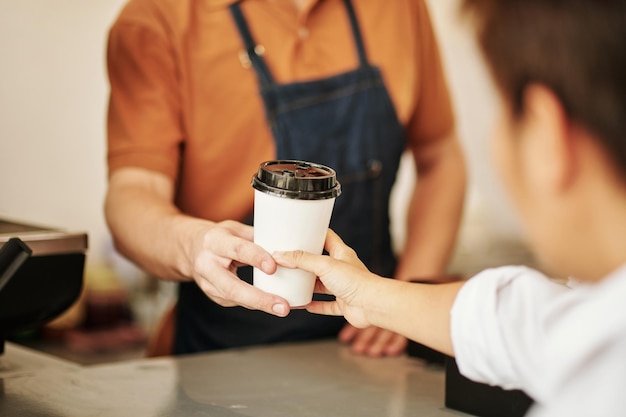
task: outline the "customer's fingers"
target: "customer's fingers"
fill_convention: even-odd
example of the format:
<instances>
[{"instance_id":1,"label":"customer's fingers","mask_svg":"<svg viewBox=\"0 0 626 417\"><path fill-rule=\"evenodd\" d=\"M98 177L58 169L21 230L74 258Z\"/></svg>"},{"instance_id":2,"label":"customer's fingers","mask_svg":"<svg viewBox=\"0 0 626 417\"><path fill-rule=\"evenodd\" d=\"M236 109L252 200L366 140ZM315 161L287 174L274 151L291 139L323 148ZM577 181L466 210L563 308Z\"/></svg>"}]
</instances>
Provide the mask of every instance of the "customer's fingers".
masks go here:
<instances>
[{"instance_id":1,"label":"customer's fingers","mask_svg":"<svg viewBox=\"0 0 626 417\"><path fill-rule=\"evenodd\" d=\"M322 281L318 279L317 279L315 283L314 289L314 293L321 294L332 294L326 287Z\"/></svg>"},{"instance_id":2,"label":"customer's fingers","mask_svg":"<svg viewBox=\"0 0 626 417\"><path fill-rule=\"evenodd\" d=\"M322 255L316 255L300 250L286 252L278 251L273 253L272 255L275 261L282 266L289 268L297 268L311 272L320 277L324 276L330 272L335 262L332 258Z\"/></svg>"},{"instance_id":3,"label":"customer's fingers","mask_svg":"<svg viewBox=\"0 0 626 417\"><path fill-rule=\"evenodd\" d=\"M343 316L343 313L340 308L336 301L326 302L328 301L314 301L306 306L306 310L311 313L323 315L334 316Z\"/></svg>"},{"instance_id":4,"label":"customer's fingers","mask_svg":"<svg viewBox=\"0 0 626 417\"><path fill-rule=\"evenodd\" d=\"M327 237L325 243L325 248L332 258L343 260L350 261L351 263L358 259L355 251L344 243L342 239L330 228L327 233Z\"/></svg>"}]
</instances>

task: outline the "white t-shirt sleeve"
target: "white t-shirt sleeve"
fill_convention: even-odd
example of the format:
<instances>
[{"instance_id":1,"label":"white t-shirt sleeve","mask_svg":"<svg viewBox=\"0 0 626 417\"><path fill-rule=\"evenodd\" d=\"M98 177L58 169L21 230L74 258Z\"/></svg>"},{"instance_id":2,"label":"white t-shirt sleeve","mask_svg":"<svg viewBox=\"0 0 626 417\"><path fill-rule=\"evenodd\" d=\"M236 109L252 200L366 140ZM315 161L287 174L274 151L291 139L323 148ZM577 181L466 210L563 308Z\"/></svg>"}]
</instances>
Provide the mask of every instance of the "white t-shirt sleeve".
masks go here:
<instances>
[{"instance_id":1,"label":"white t-shirt sleeve","mask_svg":"<svg viewBox=\"0 0 626 417\"><path fill-rule=\"evenodd\" d=\"M546 335L544 326L545 306L559 294L570 290L565 286L551 282L548 278L536 271L525 267L510 266L486 270L472 278L461 288L451 312L451 335L456 359L461 373L472 380L493 385L498 385L506 389L523 388L527 390L537 374L537 368L543 365L539 353Z\"/></svg>"},{"instance_id":2,"label":"white t-shirt sleeve","mask_svg":"<svg viewBox=\"0 0 626 417\"><path fill-rule=\"evenodd\" d=\"M504 267L484 271L468 281L459 292L451 312L451 336L457 363L462 374L475 381L504 387L522 389L537 402L531 413L532 416L612 416L623 415L626 408L626 328L626 265L595 285L582 283L572 288L551 281L537 271L523 267Z\"/></svg>"}]
</instances>

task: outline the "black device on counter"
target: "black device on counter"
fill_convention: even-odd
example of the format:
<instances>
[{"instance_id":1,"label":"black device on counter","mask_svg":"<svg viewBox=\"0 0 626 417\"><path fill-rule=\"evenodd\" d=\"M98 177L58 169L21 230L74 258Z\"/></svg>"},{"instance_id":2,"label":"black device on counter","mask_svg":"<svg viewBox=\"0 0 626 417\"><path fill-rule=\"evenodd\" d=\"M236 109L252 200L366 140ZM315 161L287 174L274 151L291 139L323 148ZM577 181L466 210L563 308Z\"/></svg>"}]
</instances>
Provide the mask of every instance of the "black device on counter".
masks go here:
<instances>
[{"instance_id":1,"label":"black device on counter","mask_svg":"<svg viewBox=\"0 0 626 417\"><path fill-rule=\"evenodd\" d=\"M82 289L84 268L87 246L87 235L83 233L69 233L56 229L9 221L0 219L0 295L0 355L4 350L4 341L6 336L18 331L35 328L57 317L73 304L78 298Z\"/></svg>"},{"instance_id":2,"label":"black device on counter","mask_svg":"<svg viewBox=\"0 0 626 417\"><path fill-rule=\"evenodd\" d=\"M520 390L505 390L499 387L480 383L472 381L461 374L454 358L447 357L445 367L445 403L446 407L481 417L524 417L534 401L527 394Z\"/></svg>"},{"instance_id":3,"label":"black device on counter","mask_svg":"<svg viewBox=\"0 0 626 417\"><path fill-rule=\"evenodd\" d=\"M22 265L32 254L32 250L19 238L10 238L0 249L0 292Z\"/></svg>"}]
</instances>

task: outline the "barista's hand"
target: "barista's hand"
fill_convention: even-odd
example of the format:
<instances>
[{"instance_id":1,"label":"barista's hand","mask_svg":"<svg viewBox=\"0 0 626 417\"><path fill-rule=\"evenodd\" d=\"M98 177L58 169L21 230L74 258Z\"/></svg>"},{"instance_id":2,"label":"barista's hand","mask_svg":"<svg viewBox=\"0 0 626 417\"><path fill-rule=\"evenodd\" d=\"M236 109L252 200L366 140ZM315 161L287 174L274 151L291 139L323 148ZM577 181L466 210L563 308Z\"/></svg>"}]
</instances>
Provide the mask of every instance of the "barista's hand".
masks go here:
<instances>
[{"instance_id":1,"label":"barista's hand","mask_svg":"<svg viewBox=\"0 0 626 417\"><path fill-rule=\"evenodd\" d=\"M281 297L264 292L243 281L236 276L236 269L241 266L248 265L258 268L269 274L273 274L276 270L276 263L270 254L259 246L253 243L253 228L235 221L225 221L209 225L196 233L190 252L193 278L206 295L221 306L231 306L240 305L250 309L261 310L271 314L283 317L287 315L290 311L288 302Z\"/></svg>"},{"instance_id":2,"label":"barista's hand","mask_svg":"<svg viewBox=\"0 0 626 417\"><path fill-rule=\"evenodd\" d=\"M315 255L303 251L277 252L273 254L275 260L282 266L306 270L315 274L318 278L315 289L316 293L332 294L336 296L336 301L314 301L306 307L309 312L327 315L344 316L354 326L358 328L365 328L371 325L368 320L364 303L367 291L371 291L374 284L380 278L369 272L351 248L344 244L342 240L330 229L326 241L325 248L331 256Z\"/></svg>"},{"instance_id":3,"label":"barista's hand","mask_svg":"<svg viewBox=\"0 0 626 417\"><path fill-rule=\"evenodd\" d=\"M373 326L362 329L359 329L348 323L339 334L338 338L340 342L350 344L353 353L365 355L373 357L392 356L396 356L402 354L405 350L407 346L407 339L403 336L385 329Z\"/></svg>"},{"instance_id":4,"label":"barista's hand","mask_svg":"<svg viewBox=\"0 0 626 417\"><path fill-rule=\"evenodd\" d=\"M154 276L177 281L194 281L211 299L224 306L240 305L280 316L286 316L289 312L288 302L280 297L266 293L240 280L235 274L237 267L245 264L254 266L270 274L275 272L276 264L270 254L253 243L253 228L234 221L215 222L186 215L175 206L175 181L163 174L147 169L126 167L116 171L110 176L105 205L106 220L112 232L116 249Z\"/></svg>"}]
</instances>

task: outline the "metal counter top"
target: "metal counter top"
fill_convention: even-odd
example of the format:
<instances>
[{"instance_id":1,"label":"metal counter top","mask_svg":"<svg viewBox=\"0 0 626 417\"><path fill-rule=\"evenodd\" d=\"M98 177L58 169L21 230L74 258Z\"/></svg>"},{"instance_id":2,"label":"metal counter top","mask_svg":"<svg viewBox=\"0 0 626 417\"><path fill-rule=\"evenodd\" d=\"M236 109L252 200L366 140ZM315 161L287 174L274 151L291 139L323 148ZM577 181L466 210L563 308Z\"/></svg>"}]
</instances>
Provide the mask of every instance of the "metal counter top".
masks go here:
<instances>
[{"instance_id":1,"label":"metal counter top","mask_svg":"<svg viewBox=\"0 0 626 417\"><path fill-rule=\"evenodd\" d=\"M147 359L84 367L12 344L7 345L6 353L0 357L0 415L4 417L59 416L126 416L297 417L367 417L406 417L410 416L439 417L465 415L444 408L444 373L441 368L429 367L419 360L407 357L375 359L356 356L334 341L239 349L171 358Z\"/></svg>"}]
</instances>

